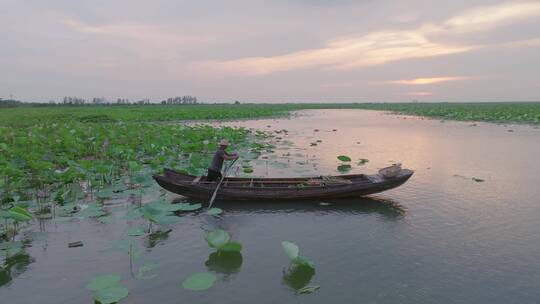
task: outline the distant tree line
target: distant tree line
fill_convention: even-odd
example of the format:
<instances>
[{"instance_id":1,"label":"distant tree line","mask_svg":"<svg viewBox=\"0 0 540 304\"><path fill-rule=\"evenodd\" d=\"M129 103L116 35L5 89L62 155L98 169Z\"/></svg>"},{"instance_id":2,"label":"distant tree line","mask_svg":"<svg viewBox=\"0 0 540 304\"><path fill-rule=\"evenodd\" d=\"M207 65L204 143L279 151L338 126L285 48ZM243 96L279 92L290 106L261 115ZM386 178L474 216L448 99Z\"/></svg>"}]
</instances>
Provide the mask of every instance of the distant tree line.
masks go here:
<instances>
[{"instance_id":1,"label":"distant tree line","mask_svg":"<svg viewBox=\"0 0 540 304\"><path fill-rule=\"evenodd\" d=\"M58 105L63 106L86 106L101 105L105 106L122 105L155 105L160 103L151 103L150 99L146 98L135 101L131 101L126 98L117 98L116 101L107 99L103 97L95 97L89 100L75 96L65 96L60 103L53 100L46 102L23 102L13 99L4 99L0 98L0 107L36 106L54 106ZM198 104L198 99L194 96L186 95L181 97L172 97L165 100L161 101L161 105L183 105Z\"/></svg>"},{"instance_id":2,"label":"distant tree line","mask_svg":"<svg viewBox=\"0 0 540 304\"><path fill-rule=\"evenodd\" d=\"M74 97L69 97L67 96L63 98L62 105L142 105L151 104L150 99L143 99L136 101L132 102L126 98L119 98L115 101L110 101L103 97L95 97L89 102L82 98ZM50 101L49 104L55 104L55 101Z\"/></svg>"},{"instance_id":3,"label":"distant tree line","mask_svg":"<svg viewBox=\"0 0 540 304\"><path fill-rule=\"evenodd\" d=\"M4 99L0 98L0 107L14 107L19 106L23 104L22 102L12 99Z\"/></svg>"},{"instance_id":4,"label":"distant tree line","mask_svg":"<svg viewBox=\"0 0 540 304\"><path fill-rule=\"evenodd\" d=\"M161 104L165 104L169 105L174 104L197 104L197 97L193 96L185 95L186 96L170 98L161 101Z\"/></svg>"}]
</instances>

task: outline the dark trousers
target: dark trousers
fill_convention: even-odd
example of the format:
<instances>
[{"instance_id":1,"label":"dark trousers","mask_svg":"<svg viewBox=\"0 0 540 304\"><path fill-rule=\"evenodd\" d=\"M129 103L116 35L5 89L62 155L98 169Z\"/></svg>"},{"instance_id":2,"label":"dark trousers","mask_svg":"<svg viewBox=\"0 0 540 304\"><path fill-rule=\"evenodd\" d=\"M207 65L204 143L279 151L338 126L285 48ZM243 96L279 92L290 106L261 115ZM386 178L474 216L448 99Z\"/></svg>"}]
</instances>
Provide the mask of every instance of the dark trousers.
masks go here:
<instances>
[{"instance_id":1,"label":"dark trousers","mask_svg":"<svg viewBox=\"0 0 540 304\"><path fill-rule=\"evenodd\" d=\"M221 172L208 169L207 180L210 181L216 181L220 180L222 176Z\"/></svg>"}]
</instances>

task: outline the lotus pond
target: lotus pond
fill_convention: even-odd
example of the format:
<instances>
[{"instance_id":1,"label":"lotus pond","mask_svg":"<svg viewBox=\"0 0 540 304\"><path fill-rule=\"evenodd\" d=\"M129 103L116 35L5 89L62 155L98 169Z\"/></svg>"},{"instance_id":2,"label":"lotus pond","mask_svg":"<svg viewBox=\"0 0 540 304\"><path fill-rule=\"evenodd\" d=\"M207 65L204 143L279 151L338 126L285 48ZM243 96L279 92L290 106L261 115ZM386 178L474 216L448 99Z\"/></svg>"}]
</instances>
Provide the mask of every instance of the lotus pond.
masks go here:
<instances>
[{"instance_id":1,"label":"lotus pond","mask_svg":"<svg viewBox=\"0 0 540 304\"><path fill-rule=\"evenodd\" d=\"M359 109L388 111L405 114L454 120L471 121L486 121L500 123L511 123L540 124L540 102L473 102L463 103L313 103L291 104L245 104L237 105L215 104L208 104L176 106L149 105L141 106L80 106L26 107L4 108L0 109L0 125L13 126L29 126L47 121L62 122L76 121L85 122L113 122L117 121L134 122L195 120L216 119L248 119L285 116L292 111L307 109Z\"/></svg>"},{"instance_id":2,"label":"lotus pond","mask_svg":"<svg viewBox=\"0 0 540 304\"><path fill-rule=\"evenodd\" d=\"M350 303L533 303L539 298L540 270L540 235L538 207L540 167L536 158L540 153L540 130L524 125L500 125L432 120L360 110L310 110L297 112L293 117L202 123L149 122L132 120L94 123L77 120L41 121L28 127L3 125L0 129L1 169L4 174L0 187L3 196L0 253L0 298L13 303L107 303L217 303ZM164 166L201 174L218 140L227 137L242 157L230 173L237 176L324 176L345 173L370 173L397 161L417 172L403 187L371 197L336 201L253 203L215 203L213 209L205 209L205 202L192 201L161 190L150 177Z\"/></svg>"}]
</instances>

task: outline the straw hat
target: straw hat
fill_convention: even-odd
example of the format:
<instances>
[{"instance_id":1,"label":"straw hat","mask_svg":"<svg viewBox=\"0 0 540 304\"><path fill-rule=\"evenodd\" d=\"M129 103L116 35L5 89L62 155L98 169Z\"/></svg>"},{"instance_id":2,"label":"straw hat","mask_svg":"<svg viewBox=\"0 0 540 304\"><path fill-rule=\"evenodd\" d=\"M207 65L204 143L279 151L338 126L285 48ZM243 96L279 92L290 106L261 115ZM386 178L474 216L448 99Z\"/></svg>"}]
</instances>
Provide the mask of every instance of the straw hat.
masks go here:
<instances>
[{"instance_id":1,"label":"straw hat","mask_svg":"<svg viewBox=\"0 0 540 304\"><path fill-rule=\"evenodd\" d=\"M219 143L220 146L229 146L229 142L225 139L222 139Z\"/></svg>"}]
</instances>

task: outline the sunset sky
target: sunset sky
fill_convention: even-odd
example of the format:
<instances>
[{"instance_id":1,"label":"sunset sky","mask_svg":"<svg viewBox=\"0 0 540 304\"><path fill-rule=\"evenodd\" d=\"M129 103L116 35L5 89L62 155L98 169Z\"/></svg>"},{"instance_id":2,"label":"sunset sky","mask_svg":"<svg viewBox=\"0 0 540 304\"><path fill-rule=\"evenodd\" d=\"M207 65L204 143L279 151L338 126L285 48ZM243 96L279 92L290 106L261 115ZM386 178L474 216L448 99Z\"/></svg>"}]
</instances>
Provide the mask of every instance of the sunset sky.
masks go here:
<instances>
[{"instance_id":1,"label":"sunset sky","mask_svg":"<svg viewBox=\"0 0 540 304\"><path fill-rule=\"evenodd\" d=\"M195 95L202 101L289 102L462 101L513 101L540 100L540 1L457 0L453 1L417 0L400 1L380 0L273 0L184 1L180 0L0 0L0 97L32 101L60 100L64 96L120 98L161 100L170 96Z\"/></svg>"}]
</instances>

